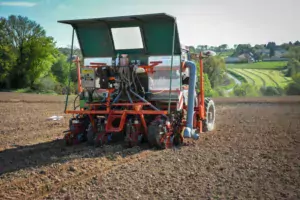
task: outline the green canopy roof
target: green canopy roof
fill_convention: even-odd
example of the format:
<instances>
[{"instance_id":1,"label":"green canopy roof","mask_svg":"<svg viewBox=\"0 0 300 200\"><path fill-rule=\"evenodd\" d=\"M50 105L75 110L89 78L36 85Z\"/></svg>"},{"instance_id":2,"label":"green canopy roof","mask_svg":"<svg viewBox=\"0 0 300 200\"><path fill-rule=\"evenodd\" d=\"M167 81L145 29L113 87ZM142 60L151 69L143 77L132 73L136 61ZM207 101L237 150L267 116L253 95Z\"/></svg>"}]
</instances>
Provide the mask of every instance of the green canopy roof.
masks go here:
<instances>
[{"instance_id":1,"label":"green canopy roof","mask_svg":"<svg viewBox=\"0 0 300 200\"><path fill-rule=\"evenodd\" d=\"M181 55L181 50L180 43L176 21L174 17L163 13L159 13L157 14L136 15L119 17L95 18L90 19L68 20L62 20L57 22L72 25L76 32L81 50L84 57L112 57L119 53L135 54L142 55L171 55L172 51L173 33L175 24L175 32L174 55ZM116 49L113 38L112 29L117 28L123 28L125 27L139 27L143 44L143 48L129 49Z\"/></svg>"}]
</instances>

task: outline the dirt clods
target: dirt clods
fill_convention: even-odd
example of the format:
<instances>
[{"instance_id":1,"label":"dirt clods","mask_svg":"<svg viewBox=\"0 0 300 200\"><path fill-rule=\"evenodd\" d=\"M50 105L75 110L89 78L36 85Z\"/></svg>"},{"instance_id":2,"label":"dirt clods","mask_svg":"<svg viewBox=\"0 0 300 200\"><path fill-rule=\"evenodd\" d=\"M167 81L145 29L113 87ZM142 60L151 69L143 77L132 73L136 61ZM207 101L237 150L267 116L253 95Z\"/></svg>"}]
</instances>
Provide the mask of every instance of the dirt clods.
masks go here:
<instances>
[{"instance_id":1,"label":"dirt clods","mask_svg":"<svg viewBox=\"0 0 300 200\"><path fill-rule=\"evenodd\" d=\"M64 106L63 98L54 96L50 97L39 95L5 93L0 95L0 199L174 199L300 199L300 97L264 98L236 99L216 99L217 110L216 119L216 127L214 131L201 134L198 141L187 140L185 145L180 149L156 150L143 147L126 148L119 144L112 144L97 148L83 144L66 147L62 139L63 133L68 127L69 115L62 114ZM45 120L50 116L59 115L65 118L57 122Z\"/></svg>"}]
</instances>

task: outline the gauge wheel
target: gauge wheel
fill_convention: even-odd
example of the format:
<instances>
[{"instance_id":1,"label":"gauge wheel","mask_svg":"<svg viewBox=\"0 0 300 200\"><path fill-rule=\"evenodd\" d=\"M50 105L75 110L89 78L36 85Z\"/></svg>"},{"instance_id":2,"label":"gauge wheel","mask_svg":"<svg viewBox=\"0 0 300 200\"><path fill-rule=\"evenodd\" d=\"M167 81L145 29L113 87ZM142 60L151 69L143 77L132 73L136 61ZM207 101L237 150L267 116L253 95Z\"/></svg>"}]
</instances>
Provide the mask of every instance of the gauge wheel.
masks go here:
<instances>
[{"instance_id":1,"label":"gauge wheel","mask_svg":"<svg viewBox=\"0 0 300 200\"><path fill-rule=\"evenodd\" d=\"M206 117L204 121L203 122L203 131L205 132L214 130L215 126L215 114L216 112L215 105L212 99L206 98L205 99L205 109Z\"/></svg>"},{"instance_id":2,"label":"gauge wheel","mask_svg":"<svg viewBox=\"0 0 300 200\"><path fill-rule=\"evenodd\" d=\"M156 147L160 149L165 149L166 147L164 142L160 142L163 136L164 135L160 134L159 127L158 125L150 125L148 128L148 142L151 148L152 147Z\"/></svg>"}]
</instances>

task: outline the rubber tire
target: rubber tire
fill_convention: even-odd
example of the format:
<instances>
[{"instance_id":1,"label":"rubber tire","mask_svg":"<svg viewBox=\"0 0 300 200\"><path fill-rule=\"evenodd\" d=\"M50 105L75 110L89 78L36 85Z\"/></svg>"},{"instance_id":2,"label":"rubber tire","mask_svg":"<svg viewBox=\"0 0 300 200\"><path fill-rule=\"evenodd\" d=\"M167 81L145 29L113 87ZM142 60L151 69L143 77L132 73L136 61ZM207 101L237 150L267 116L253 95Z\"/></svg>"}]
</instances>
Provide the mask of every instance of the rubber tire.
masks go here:
<instances>
[{"instance_id":1,"label":"rubber tire","mask_svg":"<svg viewBox=\"0 0 300 200\"><path fill-rule=\"evenodd\" d=\"M214 130L215 126L215 116L216 112L215 105L212 99L208 98L205 98L205 113L207 114L210 108L213 109L213 121L209 122L208 117L207 115L205 119L204 121L203 119L203 132L211 131Z\"/></svg>"}]
</instances>

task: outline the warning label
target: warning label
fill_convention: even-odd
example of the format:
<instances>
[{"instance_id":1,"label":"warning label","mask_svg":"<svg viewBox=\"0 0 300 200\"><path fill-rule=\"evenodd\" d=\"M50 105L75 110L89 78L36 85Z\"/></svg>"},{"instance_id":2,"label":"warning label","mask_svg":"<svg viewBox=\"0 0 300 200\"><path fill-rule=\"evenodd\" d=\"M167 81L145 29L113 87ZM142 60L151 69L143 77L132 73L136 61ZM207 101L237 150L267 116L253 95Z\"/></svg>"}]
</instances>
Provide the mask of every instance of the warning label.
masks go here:
<instances>
[{"instance_id":1,"label":"warning label","mask_svg":"<svg viewBox=\"0 0 300 200\"><path fill-rule=\"evenodd\" d=\"M92 69L82 69L82 72L80 73L85 74L92 74L90 75L94 74L94 70Z\"/></svg>"}]
</instances>

